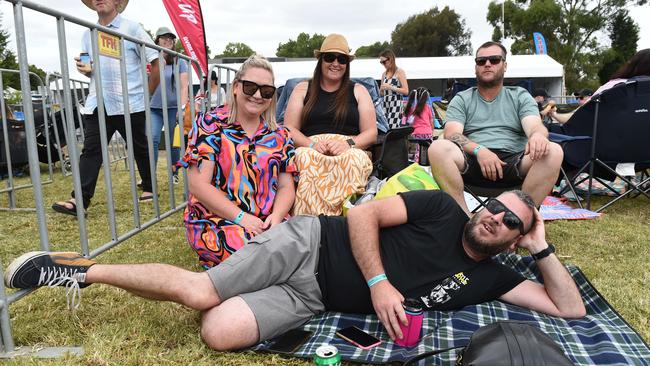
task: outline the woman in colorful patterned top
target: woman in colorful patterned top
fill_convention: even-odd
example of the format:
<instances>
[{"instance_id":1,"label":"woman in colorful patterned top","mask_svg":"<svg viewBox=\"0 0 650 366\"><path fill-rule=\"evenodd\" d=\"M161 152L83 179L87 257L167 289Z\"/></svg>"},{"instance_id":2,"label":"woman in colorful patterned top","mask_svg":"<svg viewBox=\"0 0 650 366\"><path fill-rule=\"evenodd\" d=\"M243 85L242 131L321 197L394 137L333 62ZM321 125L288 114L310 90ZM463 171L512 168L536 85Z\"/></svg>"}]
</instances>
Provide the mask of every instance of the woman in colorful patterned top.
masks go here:
<instances>
[{"instance_id":1,"label":"woman in colorful patterned top","mask_svg":"<svg viewBox=\"0 0 650 366\"><path fill-rule=\"evenodd\" d=\"M190 195L184 218L187 229L187 241L198 254L201 265L206 269L220 263L245 244L248 239L283 221L294 202L295 190L292 175L295 171L293 160L294 147L287 130L277 125L274 117L276 103L273 71L269 61L255 54L245 61L235 76L229 99L229 108L217 108L198 116L189 135L189 141L186 153L181 164L188 169L188 178Z\"/></svg>"}]
</instances>

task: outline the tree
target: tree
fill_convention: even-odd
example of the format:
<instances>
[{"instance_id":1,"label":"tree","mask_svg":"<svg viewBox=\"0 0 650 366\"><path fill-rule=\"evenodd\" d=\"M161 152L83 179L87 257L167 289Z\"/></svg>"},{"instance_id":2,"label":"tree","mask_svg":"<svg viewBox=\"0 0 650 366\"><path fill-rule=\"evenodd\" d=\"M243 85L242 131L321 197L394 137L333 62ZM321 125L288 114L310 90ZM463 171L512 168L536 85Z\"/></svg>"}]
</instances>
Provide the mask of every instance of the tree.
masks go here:
<instances>
[{"instance_id":1,"label":"tree","mask_svg":"<svg viewBox=\"0 0 650 366\"><path fill-rule=\"evenodd\" d=\"M598 73L600 83L603 84L608 81L616 70L617 70L636 53L637 47L637 43L639 39L639 28L629 14L627 10L624 9L615 15L615 17L609 27L610 38L611 42L611 48L605 51L602 60L602 65Z\"/></svg>"},{"instance_id":2,"label":"tree","mask_svg":"<svg viewBox=\"0 0 650 366\"><path fill-rule=\"evenodd\" d=\"M391 45L386 41L382 42L376 42L370 45L364 46L359 47L355 52L355 56L360 57L378 57L381 52L391 47Z\"/></svg>"},{"instance_id":3,"label":"tree","mask_svg":"<svg viewBox=\"0 0 650 366\"><path fill-rule=\"evenodd\" d=\"M31 72L39 76L44 83L45 81L47 72L43 70L36 66L32 64L30 64L28 68L29 72ZM35 85L32 85L32 87L35 87Z\"/></svg>"},{"instance_id":4,"label":"tree","mask_svg":"<svg viewBox=\"0 0 650 366\"><path fill-rule=\"evenodd\" d=\"M435 7L423 13L411 16L403 23L398 24L391 35L393 50L399 56L451 56L471 54L472 48L470 38L472 32L466 29L465 21L456 13L447 6L441 11Z\"/></svg>"},{"instance_id":5,"label":"tree","mask_svg":"<svg viewBox=\"0 0 650 366\"><path fill-rule=\"evenodd\" d=\"M300 33L295 41L291 39L286 43L279 43L276 53L277 57L302 58L310 58L314 56L313 52L316 49L320 49L320 47L325 38L324 35L316 33L312 36L306 33Z\"/></svg>"},{"instance_id":6,"label":"tree","mask_svg":"<svg viewBox=\"0 0 650 366\"><path fill-rule=\"evenodd\" d=\"M17 70L19 67L14 52L8 47L9 39L9 33L0 26L0 68L11 69ZM10 73L3 73L3 84L4 88L11 87L20 90L20 78L18 74ZM1 13L0 15L0 21L1 19Z\"/></svg>"},{"instance_id":7,"label":"tree","mask_svg":"<svg viewBox=\"0 0 650 366\"><path fill-rule=\"evenodd\" d=\"M507 0L504 5L505 25L501 16L502 8L501 2L492 1L488 6L487 19L494 28L492 40L498 41L506 37L515 40L510 50L514 54L532 54L534 49L532 32L541 32L545 38L548 54L565 67L565 78L567 86L571 91L583 87L595 87L599 83L596 76L602 61L602 45L597 36L602 31L612 22L618 12L631 5L644 5L648 0L585 0L581 1L569 0ZM505 29L505 35L500 33L502 24Z\"/></svg>"},{"instance_id":8,"label":"tree","mask_svg":"<svg viewBox=\"0 0 650 366\"><path fill-rule=\"evenodd\" d=\"M0 22L0 68L19 70L19 65L13 50L8 47L9 39L9 33L2 27ZM17 90L21 90L20 75L16 73L3 73L3 88L11 87ZM28 70L38 75L44 83L45 80L46 72L34 65L28 65ZM40 84L32 79L30 84L33 91L40 85ZM0 20L2 19L2 14L0 14Z\"/></svg>"},{"instance_id":9,"label":"tree","mask_svg":"<svg viewBox=\"0 0 650 366\"><path fill-rule=\"evenodd\" d=\"M221 57L248 57L256 53L254 50L244 43L236 42L231 42L226 45L224 50L220 56Z\"/></svg>"}]
</instances>

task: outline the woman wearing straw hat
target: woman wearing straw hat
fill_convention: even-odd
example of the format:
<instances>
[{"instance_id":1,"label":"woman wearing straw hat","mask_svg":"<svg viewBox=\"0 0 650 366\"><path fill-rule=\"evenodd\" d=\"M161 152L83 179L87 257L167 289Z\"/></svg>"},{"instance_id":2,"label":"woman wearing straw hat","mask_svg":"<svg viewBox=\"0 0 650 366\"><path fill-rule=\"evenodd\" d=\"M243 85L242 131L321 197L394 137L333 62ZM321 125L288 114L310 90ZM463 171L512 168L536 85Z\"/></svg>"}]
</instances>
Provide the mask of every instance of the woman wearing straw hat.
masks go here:
<instances>
[{"instance_id":1,"label":"woman wearing straw hat","mask_svg":"<svg viewBox=\"0 0 650 366\"><path fill-rule=\"evenodd\" d=\"M300 176L296 194L296 202L293 209L293 214L323 214L336 215L341 214L344 199L354 193L362 192L372 168L372 163L364 150L376 142L377 134L374 106L367 90L361 84L356 84L350 80L350 63L354 58L350 51L347 41L341 34L329 34L323 42L320 49L313 52L318 61L311 80L299 83L294 89L290 97L285 115L285 123L291 130L292 137L297 147L296 162Z\"/></svg>"}]
</instances>

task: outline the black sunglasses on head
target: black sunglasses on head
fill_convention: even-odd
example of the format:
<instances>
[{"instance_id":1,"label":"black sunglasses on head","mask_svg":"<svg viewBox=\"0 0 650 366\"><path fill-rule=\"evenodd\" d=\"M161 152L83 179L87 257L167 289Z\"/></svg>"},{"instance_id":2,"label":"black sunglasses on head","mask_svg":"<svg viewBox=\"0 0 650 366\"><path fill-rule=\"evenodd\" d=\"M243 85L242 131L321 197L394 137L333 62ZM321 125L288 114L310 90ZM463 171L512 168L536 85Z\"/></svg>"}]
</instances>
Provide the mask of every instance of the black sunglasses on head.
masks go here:
<instances>
[{"instance_id":1,"label":"black sunglasses on head","mask_svg":"<svg viewBox=\"0 0 650 366\"><path fill-rule=\"evenodd\" d=\"M503 224L509 229L513 230L518 229L521 234L525 236L525 229L524 231L523 221L513 212L509 209L501 202L495 198L491 198L486 202L485 208L491 213L495 215L504 212L505 214L503 217Z\"/></svg>"},{"instance_id":2,"label":"black sunglasses on head","mask_svg":"<svg viewBox=\"0 0 650 366\"><path fill-rule=\"evenodd\" d=\"M322 58L325 62L329 63L333 63L335 59L336 60L337 60L339 64L344 65L348 63L349 62L349 58L347 55L334 53L323 53Z\"/></svg>"},{"instance_id":3,"label":"black sunglasses on head","mask_svg":"<svg viewBox=\"0 0 650 366\"><path fill-rule=\"evenodd\" d=\"M275 93L276 87L269 85L260 85L254 82L246 80L240 80L242 84L242 89L244 93L249 96L254 96L258 89L260 90L260 94L262 98L267 99L271 99Z\"/></svg>"},{"instance_id":4,"label":"black sunglasses on head","mask_svg":"<svg viewBox=\"0 0 650 366\"><path fill-rule=\"evenodd\" d=\"M493 65L497 65L501 63L502 60L504 60L504 57L500 55L495 55L491 56L484 56L476 57L475 60L476 65L480 66L484 66L487 62L488 61Z\"/></svg>"}]
</instances>

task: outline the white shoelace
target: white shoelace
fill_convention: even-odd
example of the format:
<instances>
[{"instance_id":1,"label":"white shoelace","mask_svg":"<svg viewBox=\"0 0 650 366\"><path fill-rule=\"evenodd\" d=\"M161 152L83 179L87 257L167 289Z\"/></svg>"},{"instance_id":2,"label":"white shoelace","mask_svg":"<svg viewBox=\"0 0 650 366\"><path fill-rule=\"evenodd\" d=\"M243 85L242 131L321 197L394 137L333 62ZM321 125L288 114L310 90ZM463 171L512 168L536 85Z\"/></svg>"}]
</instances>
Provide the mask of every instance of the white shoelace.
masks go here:
<instances>
[{"instance_id":1,"label":"white shoelace","mask_svg":"<svg viewBox=\"0 0 650 366\"><path fill-rule=\"evenodd\" d=\"M46 285L49 287L56 287L65 284L66 292L66 301L67 305L70 310L76 310L79 308L81 301L81 292L78 277L83 274L74 270L66 268L61 269L56 267L53 268L49 267L43 267L39 277L38 285Z\"/></svg>"}]
</instances>

